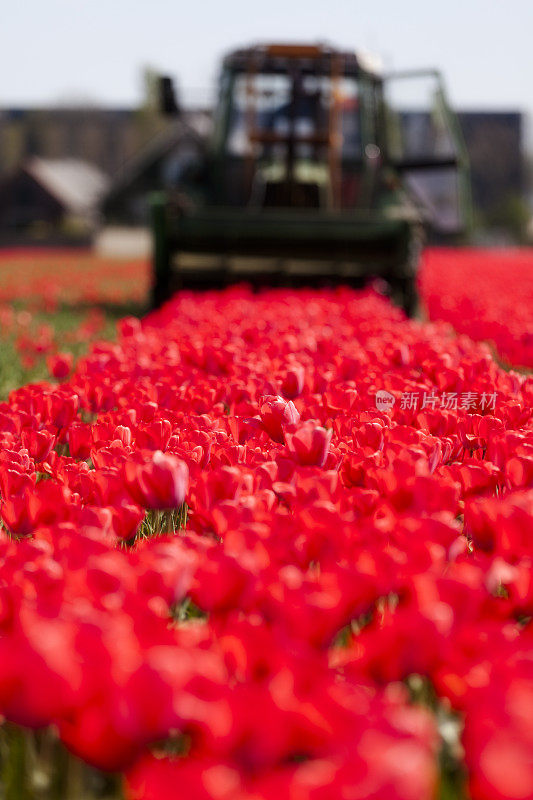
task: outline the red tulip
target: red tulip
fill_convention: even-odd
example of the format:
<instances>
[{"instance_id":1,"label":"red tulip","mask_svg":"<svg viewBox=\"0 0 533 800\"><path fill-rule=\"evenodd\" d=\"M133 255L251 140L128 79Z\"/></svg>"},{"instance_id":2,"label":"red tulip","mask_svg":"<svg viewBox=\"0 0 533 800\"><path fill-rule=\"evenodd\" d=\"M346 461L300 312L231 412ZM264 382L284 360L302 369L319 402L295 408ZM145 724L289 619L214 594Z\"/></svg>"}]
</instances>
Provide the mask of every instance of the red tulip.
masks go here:
<instances>
[{"instance_id":1,"label":"red tulip","mask_svg":"<svg viewBox=\"0 0 533 800\"><path fill-rule=\"evenodd\" d=\"M45 430L40 430L24 429L21 434L22 443L29 453L32 458L38 463L46 460L51 451L54 446L57 437L52 432Z\"/></svg>"},{"instance_id":2,"label":"red tulip","mask_svg":"<svg viewBox=\"0 0 533 800\"><path fill-rule=\"evenodd\" d=\"M283 396L291 400L299 396L303 391L305 376L305 371L303 366L299 364L292 364L285 373L282 380L281 389Z\"/></svg>"},{"instance_id":3,"label":"red tulip","mask_svg":"<svg viewBox=\"0 0 533 800\"><path fill-rule=\"evenodd\" d=\"M73 361L73 356L69 353L57 353L59 354L47 357L47 365L51 376L57 379L64 379L68 376L72 369Z\"/></svg>"},{"instance_id":4,"label":"red tulip","mask_svg":"<svg viewBox=\"0 0 533 800\"><path fill-rule=\"evenodd\" d=\"M92 441L91 429L90 426L81 424L74 424L69 427L67 438L68 440L69 449L71 456L78 459L88 459L90 454Z\"/></svg>"},{"instance_id":5,"label":"red tulip","mask_svg":"<svg viewBox=\"0 0 533 800\"><path fill-rule=\"evenodd\" d=\"M0 515L4 524L9 532L16 535L26 535L32 532L34 525L31 516L28 501L30 492L26 491L3 501L0 507Z\"/></svg>"},{"instance_id":6,"label":"red tulip","mask_svg":"<svg viewBox=\"0 0 533 800\"><path fill-rule=\"evenodd\" d=\"M286 427L297 424L300 419L300 415L292 401L285 401L283 398L275 396L264 396L260 411L261 418L264 428L273 440L280 443L284 442L284 431Z\"/></svg>"},{"instance_id":7,"label":"red tulip","mask_svg":"<svg viewBox=\"0 0 533 800\"><path fill-rule=\"evenodd\" d=\"M312 421L307 421L294 433L286 433L287 448L292 457L301 465L323 467L326 461L332 436L332 429L328 431L322 427L318 426Z\"/></svg>"},{"instance_id":8,"label":"red tulip","mask_svg":"<svg viewBox=\"0 0 533 800\"><path fill-rule=\"evenodd\" d=\"M188 488L188 469L186 464L174 455L159 451L155 451L150 459L144 463L126 462L124 466L124 471L126 487L135 501L144 508L159 509L170 509L177 508L183 504Z\"/></svg>"}]
</instances>

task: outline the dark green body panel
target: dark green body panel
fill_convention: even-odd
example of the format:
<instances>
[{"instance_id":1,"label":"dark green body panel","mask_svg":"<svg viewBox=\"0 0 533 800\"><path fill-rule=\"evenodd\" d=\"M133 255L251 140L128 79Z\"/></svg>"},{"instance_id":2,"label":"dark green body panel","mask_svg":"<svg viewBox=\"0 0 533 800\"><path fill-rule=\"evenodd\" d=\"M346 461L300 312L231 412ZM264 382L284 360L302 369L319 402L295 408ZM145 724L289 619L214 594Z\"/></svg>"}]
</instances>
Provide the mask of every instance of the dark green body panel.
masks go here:
<instances>
[{"instance_id":1,"label":"dark green body panel","mask_svg":"<svg viewBox=\"0 0 533 800\"><path fill-rule=\"evenodd\" d=\"M152 220L155 237L155 304L162 302L174 289L222 286L237 281L246 281L256 286L273 285L303 285L337 283L360 285L369 276L402 277L405 273L412 230L417 221L407 210L403 218L394 219L381 212L351 210L343 212L294 209L250 209L202 208L193 213L173 212L163 193L152 196ZM182 256L187 254L216 257L208 265L197 260L187 267ZM235 264L232 260L240 257L245 263Z\"/></svg>"},{"instance_id":2,"label":"dark green body panel","mask_svg":"<svg viewBox=\"0 0 533 800\"><path fill-rule=\"evenodd\" d=\"M357 246L375 242L397 240L404 232L410 221L404 220L384 219L383 215L366 212L352 212L341 214L313 211L306 212L289 210L277 211L265 210L255 213L245 210L215 209L211 210L203 209L196 214L180 216L170 221L168 233L171 243L175 242L181 252L204 252L237 255L279 255L308 258L318 257L341 258L352 258L357 255Z\"/></svg>"}]
</instances>

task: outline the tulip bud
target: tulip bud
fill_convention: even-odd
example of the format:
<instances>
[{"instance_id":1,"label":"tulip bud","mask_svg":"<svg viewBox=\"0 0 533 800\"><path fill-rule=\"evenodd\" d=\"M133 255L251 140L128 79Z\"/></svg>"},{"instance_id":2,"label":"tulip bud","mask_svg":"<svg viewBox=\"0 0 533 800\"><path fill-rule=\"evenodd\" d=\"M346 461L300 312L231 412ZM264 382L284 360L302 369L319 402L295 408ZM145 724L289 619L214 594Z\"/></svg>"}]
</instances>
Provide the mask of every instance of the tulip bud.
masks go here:
<instances>
[{"instance_id":1,"label":"tulip bud","mask_svg":"<svg viewBox=\"0 0 533 800\"><path fill-rule=\"evenodd\" d=\"M326 461L332 436L332 430L328 431L311 420L306 422L300 427L296 433L287 433L286 438L287 448L292 457L302 466L324 466Z\"/></svg>"},{"instance_id":2,"label":"tulip bud","mask_svg":"<svg viewBox=\"0 0 533 800\"><path fill-rule=\"evenodd\" d=\"M57 353L59 354L47 358L47 366L51 376L57 379L63 379L67 377L72 369L73 361L73 356L69 353Z\"/></svg>"},{"instance_id":3,"label":"tulip bud","mask_svg":"<svg viewBox=\"0 0 533 800\"><path fill-rule=\"evenodd\" d=\"M188 487L188 468L186 464L174 455L155 450L150 460L143 464L132 462L127 462L124 467L124 471L126 487L133 499L140 505L145 508L160 510L177 508L183 504Z\"/></svg>"},{"instance_id":4,"label":"tulip bud","mask_svg":"<svg viewBox=\"0 0 533 800\"><path fill-rule=\"evenodd\" d=\"M305 373L304 367L299 364L293 364L287 371L282 381L281 390L284 397L290 399L294 399L302 393L304 385Z\"/></svg>"},{"instance_id":5,"label":"tulip bud","mask_svg":"<svg viewBox=\"0 0 533 800\"><path fill-rule=\"evenodd\" d=\"M281 396L267 396L263 398L263 404L261 405L260 414L264 429L274 441L281 443L284 441L284 427L288 425L294 425L298 423L300 419L300 415L292 401L287 402Z\"/></svg>"}]
</instances>

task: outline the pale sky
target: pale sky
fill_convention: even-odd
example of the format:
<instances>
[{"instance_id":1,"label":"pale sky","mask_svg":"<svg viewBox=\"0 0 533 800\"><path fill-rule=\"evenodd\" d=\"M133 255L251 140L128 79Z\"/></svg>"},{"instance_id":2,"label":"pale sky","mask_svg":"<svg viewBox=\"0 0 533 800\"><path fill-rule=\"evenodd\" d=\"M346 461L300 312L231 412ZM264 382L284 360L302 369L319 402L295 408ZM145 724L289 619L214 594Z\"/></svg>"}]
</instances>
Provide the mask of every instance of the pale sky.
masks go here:
<instances>
[{"instance_id":1,"label":"pale sky","mask_svg":"<svg viewBox=\"0 0 533 800\"><path fill-rule=\"evenodd\" d=\"M257 41L325 41L350 49L362 49L380 56L386 69L437 66L443 71L451 100L459 108L485 108L523 110L533 116L533 0L374 0L368 3L361 0L265 0L264 4L253 0L186 0L0 0L0 106L44 104L81 98L124 106L139 103L142 93L142 66L151 66L178 78L184 100L205 100L215 80L220 56L229 48Z\"/></svg>"}]
</instances>

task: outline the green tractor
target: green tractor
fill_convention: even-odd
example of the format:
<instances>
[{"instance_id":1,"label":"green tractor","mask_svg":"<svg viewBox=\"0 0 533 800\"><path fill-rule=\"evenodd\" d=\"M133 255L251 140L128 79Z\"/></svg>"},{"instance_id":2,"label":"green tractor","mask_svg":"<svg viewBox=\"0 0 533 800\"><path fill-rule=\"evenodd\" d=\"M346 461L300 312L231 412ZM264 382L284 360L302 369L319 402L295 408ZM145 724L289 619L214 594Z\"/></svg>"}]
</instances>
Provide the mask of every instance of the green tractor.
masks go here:
<instances>
[{"instance_id":1,"label":"green tractor","mask_svg":"<svg viewBox=\"0 0 533 800\"><path fill-rule=\"evenodd\" d=\"M412 316L418 303L416 277L420 252L428 226L439 236L460 236L468 229L470 212L468 162L456 118L447 103L438 71L417 71L384 76L368 57L319 45L287 45L271 44L236 50L224 58L212 134L195 157L183 164L175 185L153 195L151 202L154 251L153 305L158 307L178 288L213 288L244 281L255 287L346 284L357 287L374 278L382 279L394 301ZM161 79L163 111L179 115L171 80Z\"/></svg>"}]
</instances>

